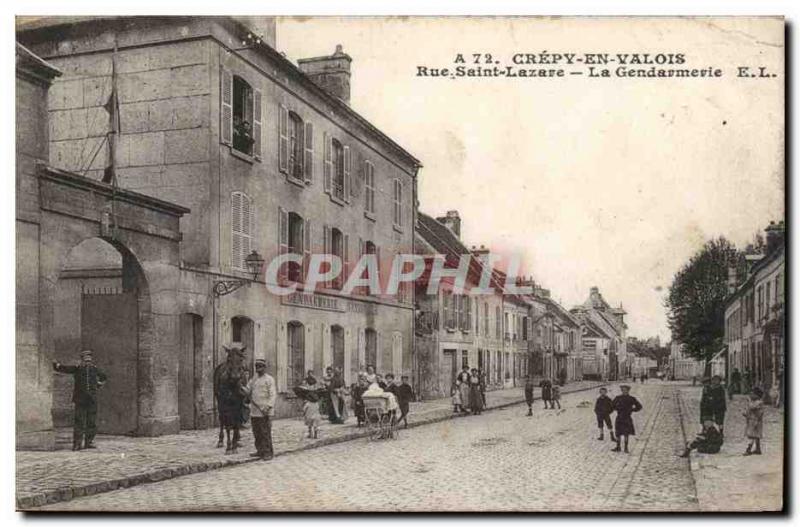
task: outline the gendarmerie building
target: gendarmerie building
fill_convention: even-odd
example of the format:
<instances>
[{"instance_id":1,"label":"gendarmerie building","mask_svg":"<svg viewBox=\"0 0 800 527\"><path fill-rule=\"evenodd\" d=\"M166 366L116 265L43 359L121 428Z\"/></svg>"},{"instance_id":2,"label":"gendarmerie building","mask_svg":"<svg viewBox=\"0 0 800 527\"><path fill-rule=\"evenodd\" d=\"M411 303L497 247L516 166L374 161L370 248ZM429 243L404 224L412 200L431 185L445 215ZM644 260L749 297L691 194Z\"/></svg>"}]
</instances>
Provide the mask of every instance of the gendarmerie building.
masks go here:
<instances>
[{"instance_id":1,"label":"gendarmerie building","mask_svg":"<svg viewBox=\"0 0 800 527\"><path fill-rule=\"evenodd\" d=\"M156 435L212 425L214 418L212 371L224 358L221 345L239 341L247 346L248 361L263 358L280 391L276 416L292 416L300 407L290 390L310 369L319 375L327 365L342 368L347 384L369 363L382 373L408 373L412 370L413 292L403 287L397 295L371 294L361 289L343 295L341 277L307 293L302 286L311 253L335 254L351 269L362 253L376 254L383 263L400 253L413 254L417 172L421 163L349 106L351 58L338 46L333 54L292 62L276 50L275 20L246 20L223 17L108 17L104 18L34 19L17 25L17 40L62 72L49 89L49 166L78 174L101 184L112 165L119 189L177 204L180 218L180 248L176 290L160 299L169 322L157 331L164 345L151 351L149 370L143 371L140 343L150 337L140 324L125 335L108 333L92 337L98 362L111 360L132 365L129 376L111 375L105 397L119 398L125 410L100 421L100 432ZM52 343L41 353L64 362L86 345L87 324L102 332L80 309L82 295L125 291L126 264L140 257L134 250L95 236L79 242L60 265L58 300L73 310L58 321ZM299 284L296 295L278 296L267 292L265 270L272 259L283 252L303 255L302 263L282 267L280 284ZM53 388L54 426L69 424L57 408L69 408L68 392ZM144 272L139 288L156 283L161 268L137 262Z\"/></svg>"}]
</instances>

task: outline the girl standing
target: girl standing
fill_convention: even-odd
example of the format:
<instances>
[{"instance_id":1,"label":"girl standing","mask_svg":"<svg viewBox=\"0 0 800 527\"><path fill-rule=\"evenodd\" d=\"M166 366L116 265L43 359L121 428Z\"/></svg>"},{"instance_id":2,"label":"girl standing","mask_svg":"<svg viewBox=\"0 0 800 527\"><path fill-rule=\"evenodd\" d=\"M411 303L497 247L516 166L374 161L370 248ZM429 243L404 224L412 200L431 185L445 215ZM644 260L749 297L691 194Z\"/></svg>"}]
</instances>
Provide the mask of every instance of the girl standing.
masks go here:
<instances>
[{"instance_id":1,"label":"girl standing","mask_svg":"<svg viewBox=\"0 0 800 527\"><path fill-rule=\"evenodd\" d=\"M758 387L754 387L750 395L747 410L744 414L746 418L746 428L745 432L747 437L750 441L747 447L746 451L743 455L747 456L755 454L762 455L761 446L761 439L763 435L763 417L764 407L762 399L763 397L763 391ZM755 443L755 450L751 449Z\"/></svg>"}]
</instances>

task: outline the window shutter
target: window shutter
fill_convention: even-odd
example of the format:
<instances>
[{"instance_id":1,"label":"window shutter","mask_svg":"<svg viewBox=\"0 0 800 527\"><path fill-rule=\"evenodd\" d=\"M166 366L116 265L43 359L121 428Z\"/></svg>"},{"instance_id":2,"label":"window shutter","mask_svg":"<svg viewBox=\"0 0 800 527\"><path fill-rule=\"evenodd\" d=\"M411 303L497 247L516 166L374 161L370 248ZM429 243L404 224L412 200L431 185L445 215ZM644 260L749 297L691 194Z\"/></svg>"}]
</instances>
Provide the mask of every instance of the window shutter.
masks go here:
<instances>
[{"instance_id":1,"label":"window shutter","mask_svg":"<svg viewBox=\"0 0 800 527\"><path fill-rule=\"evenodd\" d=\"M463 305L464 330L465 331L469 331L471 328L472 309L471 308L471 300L469 296L464 296L463 299L464 304Z\"/></svg>"},{"instance_id":2,"label":"window shutter","mask_svg":"<svg viewBox=\"0 0 800 527\"><path fill-rule=\"evenodd\" d=\"M344 170L344 189L343 187L344 200L349 203L350 202L352 185L351 184L351 151L348 145L343 147L344 163L343 162Z\"/></svg>"},{"instance_id":3,"label":"window shutter","mask_svg":"<svg viewBox=\"0 0 800 527\"><path fill-rule=\"evenodd\" d=\"M306 219L304 224L303 241L303 278L302 280L305 284L305 277L307 277L310 262L311 254L311 223L309 219Z\"/></svg>"},{"instance_id":4,"label":"window shutter","mask_svg":"<svg viewBox=\"0 0 800 527\"><path fill-rule=\"evenodd\" d=\"M359 237L358 240L359 244L358 255L360 261L364 257L365 253L365 243L363 238ZM361 295L366 294L366 287L360 286L354 290L357 294ZM368 273L362 272L361 276L356 278L361 278L368 277Z\"/></svg>"},{"instance_id":5,"label":"window shutter","mask_svg":"<svg viewBox=\"0 0 800 527\"><path fill-rule=\"evenodd\" d=\"M289 235L288 231L289 227L288 223L288 214L286 210L279 206L279 220L278 224L279 230L279 255L288 254L288 245ZM279 281L282 282L286 281L288 277L288 265L285 264L280 267L279 274Z\"/></svg>"},{"instance_id":6,"label":"window shutter","mask_svg":"<svg viewBox=\"0 0 800 527\"><path fill-rule=\"evenodd\" d=\"M242 194L238 192L234 192L231 196L231 257L230 264L232 268L240 269L242 265L241 257L242 249Z\"/></svg>"},{"instance_id":7,"label":"window shutter","mask_svg":"<svg viewBox=\"0 0 800 527\"><path fill-rule=\"evenodd\" d=\"M331 137L326 131L323 136L324 162L324 191L330 194L332 185L332 150Z\"/></svg>"},{"instance_id":8,"label":"window shutter","mask_svg":"<svg viewBox=\"0 0 800 527\"><path fill-rule=\"evenodd\" d=\"M329 255L332 253L331 248L331 230L329 226L325 225L323 227L323 250L325 255ZM330 288L330 281L326 281L322 283L324 288Z\"/></svg>"},{"instance_id":9,"label":"window shutter","mask_svg":"<svg viewBox=\"0 0 800 527\"><path fill-rule=\"evenodd\" d=\"M225 68L221 67L220 77L221 81L220 94L221 92L220 125L220 136L222 144L231 145L232 141L232 116L233 78L231 72Z\"/></svg>"},{"instance_id":10,"label":"window shutter","mask_svg":"<svg viewBox=\"0 0 800 527\"><path fill-rule=\"evenodd\" d=\"M313 161L314 157L313 155L314 151L313 144L313 123L307 121L304 125L304 140L305 144L304 155L304 175L306 184L311 184L313 180Z\"/></svg>"},{"instance_id":11,"label":"window shutter","mask_svg":"<svg viewBox=\"0 0 800 527\"><path fill-rule=\"evenodd\" d=\"M447 292L443 290L442 295L443 316L445 323L445 327L448 328L450 327L449 306L449 300Z\"/></svg>"},{"instance_id":12,"label":"window shutter","mask_svg":"<svg viewBox=\"0 0 800 527\"><path fill-rule=\"evenodd\" d=\"M378 274L377 278L379 291L382 291L381 272L381 249L378 245L375 248L376 261L377 261Z\"/></svg>"},{"instance_id":13,"label":"window shutter","mask_svg":"<svg viewBox=\"0 0 800 527\"><path fill-rule=\"evenodd\" d=\"M342 238L343 242L343 248L342 252L344 261L342 271L342 276L340 279L340 283L343 287L345 282L349 279L350 271L350 253L349 246L350 246L348 234L343 234Z\"/></svg>"},{"instance_id":14,"label":"window shutter","mask_svg":"<svg viewBox=\"0 0 800 527\"><path fill-rule=\"evenodd\" d=\"M262 94L261 90L256 89L254 90L253 121L253 154L256 159L261 159L262 155Z\"/></svg>"},{"instance_id":15,"label":"window shutter","mask_svg":"<svg viewBox=\"0 0 800 527\"><path fill-rule=\"evenodd\" d=\"M287 107L280 105L278 114L279 148L279 170L284 173L288 172L289 143L288 132L288 121L289 119Z\"/></svg>"},{"instance_id":16,"label":"window shutter","mask_svg":"<svg viewBox=\"0 0 800 527\"><path fill-rule=\"evenodd\" d=\"M251 249L251 243L253 232L253 212L250 198L246 195L242 194L242 234L241 257L241 268L246 270L245 259L250 253Z\"/></svg>"}]
</instances>

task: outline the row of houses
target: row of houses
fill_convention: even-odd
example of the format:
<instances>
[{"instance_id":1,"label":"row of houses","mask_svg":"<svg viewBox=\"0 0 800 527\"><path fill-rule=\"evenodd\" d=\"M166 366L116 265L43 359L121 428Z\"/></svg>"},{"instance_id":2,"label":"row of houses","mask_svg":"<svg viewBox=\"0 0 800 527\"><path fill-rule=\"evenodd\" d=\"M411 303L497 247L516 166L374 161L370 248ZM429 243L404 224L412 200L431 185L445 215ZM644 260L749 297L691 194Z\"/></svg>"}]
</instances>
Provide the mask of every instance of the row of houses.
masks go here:
<instances>
[{"instance_id":1,"label":"row of houses","mask_svg":"<svg viewBox=\"0 0 800 527\"><path fill-rule=\"evenodd\" d=\"M301 405L290 389L310 370L319 375L330 365L341 369L348 384L369 364L382 373L408 374L426 397L448 394L455 370L466 364L484 369L496 389L517 385L526 374L556 378L563 369L570 380L588 375L615 378L625 354L624 310L610 307L594 287L586 304L567 311L539 286L527 295L505 294L503 273L492 270L494 294L477 297L450 294L445 283L434 295L421 294L418 287L400 287L396 292L346 291L340 278L306 290L304 281L312 253L338 255L347 273L362 255L375 255L380 263L400 254L474 255L472 274L480 272L486 249L467 249L460 240L460 219L454 211L437 220L418 211L417 180L422 163L350 106L351 59L340 46L330 55L291 61L277 50L275 19L222 17L44 17L17 21L17 314L17 445L21 448L55 448L56 430L71 426L70 380L52 373L50 361L73 362L81 348L90 348L110 378L98 416L100 433L159 435L214 425L213 371L224 359L223 344L243 342L250 362L263 358L278 387L277 417L297 415ZM287 253L299 257L272 281L262 264ZM292 295L274 296L266 287L292 283L298 288Z\"/></svg>"},{"instance_id":2,"label":"row of houses","mask_svg":"<svg viewBox=\"0 0 800 527\"><path fill-rule=\"evenodd\" d=\"M744 256L741 261L733 263L729 269L729 294L725 309L724 346L714 358L716 372L729 380L737 369L743 378L747 377L752 385L761 385L773 399L782 388L785 372L785 315L786 311L785 292L786 269L785 226L782 220L778 223L772 222L765 230L766 244L759 254Z\"/></svg>"},{"instance_id":3,"label":"row of houses","mask_svg":"<svg viewBox=\"0 0 800 527\"><path fill-rule=\"evenodd\" d=\"M463 367L478 368L486 374L489 390L523 385L528 376L568 381L586 378L616 379L625 374L626 357L626 327L623 307L613 308L605 301L597 287L593 287L585 303L568 310L553 299L549 291L529 278L515 277L510 280L503 271L493 268L487 269L489 252L484 246L467 248L461 238L461 216L453 210L438 218L418 212L415 251L422 256L444 255L454 265L463 257L469 257L470 266L464 295L454 293L454 280L442 280L435 293L430 294L427 280L418 280L415 285L417 315L415 327L415 380L423 397L441 397L449 394L457 374ZM491 276L491 294L470 295L469 291L479 287L484 271ZM508 284L529 290L523 294L512 291Z\"/></svg>"}]
</instances>

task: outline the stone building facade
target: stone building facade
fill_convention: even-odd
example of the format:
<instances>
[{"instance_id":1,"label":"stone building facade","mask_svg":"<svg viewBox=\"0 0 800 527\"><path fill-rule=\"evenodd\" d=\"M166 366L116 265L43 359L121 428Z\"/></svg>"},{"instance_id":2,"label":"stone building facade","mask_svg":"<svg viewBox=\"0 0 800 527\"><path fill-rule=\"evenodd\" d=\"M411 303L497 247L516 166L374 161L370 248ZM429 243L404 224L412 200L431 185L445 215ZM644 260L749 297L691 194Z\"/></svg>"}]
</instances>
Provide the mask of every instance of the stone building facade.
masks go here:
<instances>
[{"instance_id":1,"label":"stone building facade","mask_svg":"<svg viewBox=\"0 0 800 527\"><path fill-rule=\"evenodd\" d=\"M742 375L749 373L752 385L761 385L772 397L776 395L782 382L785 368L785 283L786 279L785 232L784 223L771 223L766 230L766 253L754 262L742 277L741 283L734 281L731 285L731 293L726 303L724 341L727 360L725 375L729 378L734 369L738 369Z\"/></svg>"},{"instance_id":2,"label":"stone building facade","mask_svg":"<svg viewBox=\"0 0 800 527\"><path fill-rule=\"evenodd\" d=\"M627 373L623 370L627 357L627 339L626 335L627 327L623 319L626 313L622 307L612 308L605 300L597 287L592 287L589 296L584 304L575 307L569 311L586 327L582 339L584 362L584 375L600 375L609 380L616 380Z\"/></svg>"},{"instance_id":3,"label":"stone building facade","mask_svg":"<svg viewBox=\"0 0 800 527\"><path fill-rule=\"evenodd\" d=\"M340 48L332 55L294 64L276 50L274 21L260 19L260 30L228 17L110 17L69 21L43 20L18 28L18 38L64 72L50 91L50 164L100 181L111 159L106 135L109 131L107 104L116 83L120 120L116 162L119 187L174 202L192 210L181 221L180 286L175 301L181 316L176 322L179 345L169 376L174 380L160 389L157 398L168 402L169 423L159 433L209 426L215 420L211 372L223 359L221 345L237 340L247 346L250 366L255 358L264 358L279 387L278 416L294 415L300 406L290 390L308 369L320 374L327 365L341 367L348 383L370 362L383 372L403 373L412 371L413 293L403 288L398 294L342 293L342 280L333 280L315 291L305 291L302 284L310 254L336 254L350 271L362 253L377 254L384 275L394 254L413 253L418 161L349 106L350 59ZM251 284L223 297L212 293L215 284L224 280L251 280L244 259L254 250L268 263L278 254L301 254L304 264L284 267L277 285L298 284L298 293L288 296L269 294L264 271ZM320 77L319 68L327 63L334 67Z\"/></svg>"}]
</instances>

